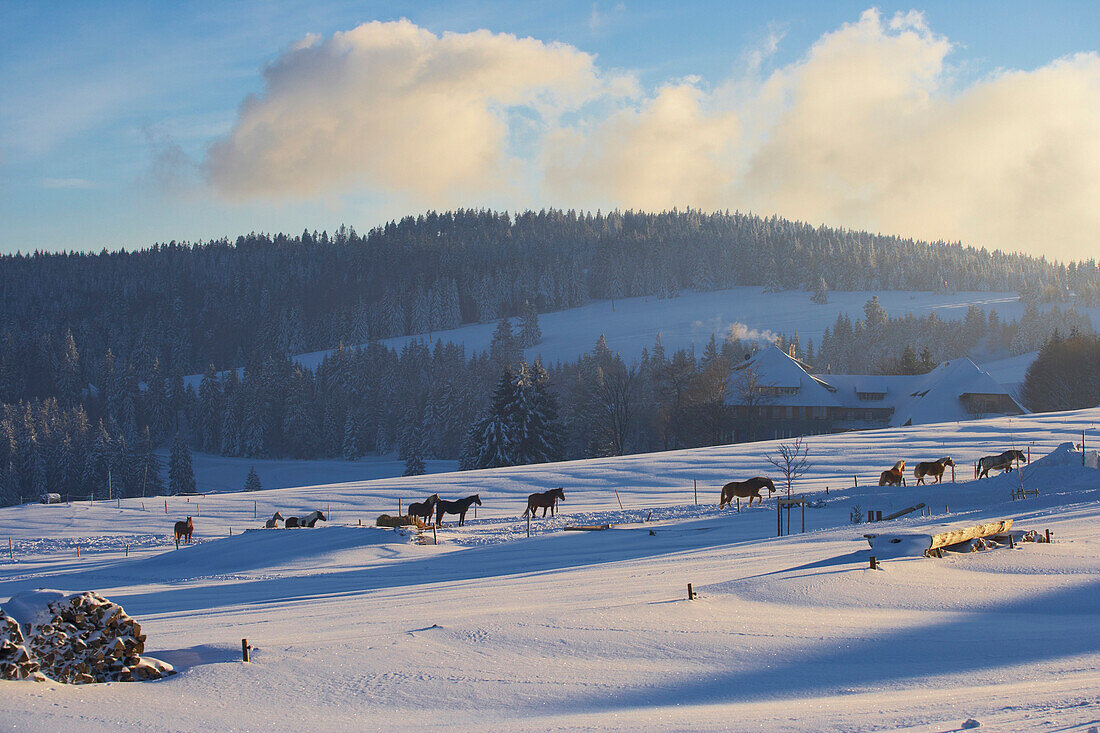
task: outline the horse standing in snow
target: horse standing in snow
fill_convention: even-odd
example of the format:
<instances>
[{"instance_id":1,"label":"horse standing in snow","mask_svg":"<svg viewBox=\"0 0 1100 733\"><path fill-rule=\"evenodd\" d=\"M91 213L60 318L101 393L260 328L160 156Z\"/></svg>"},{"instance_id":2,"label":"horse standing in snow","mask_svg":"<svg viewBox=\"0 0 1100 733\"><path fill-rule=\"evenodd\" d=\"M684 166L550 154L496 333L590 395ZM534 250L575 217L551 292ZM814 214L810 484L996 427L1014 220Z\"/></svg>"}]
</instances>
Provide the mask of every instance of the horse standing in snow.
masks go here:
<instances>
[{"instance_id":1,"label":"horse standing in snow","mask_svg":"<svg viewBox=\"0 0 1100 733\"><path fill-rule=\"evenodd\" d=\"M434 512L435 506L439 499L438 494L433 494L427 498L424 502L413 502L409 504L407 514L411 517L419 518L427 522L430 520Z\"/></svg>"},{"instance_id":2,"label":"horse standing in snow","mask_svg":"<svg viewBox=\"0 0 1100 733\"><path fill-rule=\"evenodd\" d=\"M317 521L328 521L323 513L319 510L310 513L302 517L287 517L285 520L285 528L313 528Z\"/></svg>"},{"instance_id":3,"label":"horse standing in snow","mask_svg":"<svg viewBox=\"0 0 1100 733\"><path fill-rule=\"evenodd\" d=\"M299 525L303 527L314 528L318 520L319 521L327 521L327 517L321 511L317 510L298 519Z\"/></svg>"},{"instance_id":4,"label":"horse standing in snow","mask_svg":"<svg viewBox=\"0 0 1100 733\"><path fill-rule=\"evenodd\" d=\"M995 469L1005 471L1013 471L1013 463L1028 462L1027 458L1024 452L1019 450L1008 450L998 455L982 457L978 462L976 478L980 478L987 477L990 470Z\"/></svg>"},{"instance_id":5,"label":"horse standing in snow","mask_svg":"<svg viewBox=\"0 0 1100 733\"><path fill-rule=\"evenodd\" d=\"M881 473L879 481L879 486L892 485L890 486L905 485L905 479L904 474L905 464L905 460L900 460L890 469Z\"/></svg>"},{"instance_id":6,"label":"horse standing in snow","mask_svg":"<svg viewBox=\"0 0 1100 733\"><path fill-rule=\"evenodd\" d=\"M946 466L956 466L950 457L945 457L936 461L930 462L919 462L914 469L914 475L917 479L917 484L924 484L924 478L931 475L935 479L934 483L941 483Z\"/></svg>"},{"instance_id":7,"label":"horse standing in snow","mask_svg":"<svg viewBox=\"0 0 1100 733\"><path fill-rule=\"evenodd\" d=\"M763 499L760 493L761 489L767 488L770 494L776 491L773 481L765 477L755 477L745 481L728 483L722 487L719 508L721 509L728 504L732 505L735 497L740 498L748 498L750 508L754 497L760 500L759 502L762 506Z\"/></svg>"},{"instance_id":8,"label":"horse standing in snow","mask_svg":"<svg viewBox=\"0 0 1100 733\"><path fill-rule=\"evenodd\" d=\"M274 528L278 528L278 521L284 521L285 523L285 518L278 512L276 512L271 519L267 520L265 524L265 528L270 529Z\"/></svg>"},{"instance_id":9,"label":"horse standing in snow","mask_svg":"<svg viewBox=\"0 0 1100 733\"><path fill-rule=\"evenodd\" d=\"M538 508L542 508L544 519L548 508L552 517L555 516L556 504L559 500L564 501L564 489L560 487L544 492L534 493L528 496L528 504L523 516L527 516L529 512L533 518Z\"/></svg>"},{"instance_id":10,"label":"horse standing in snow","mask_svg":"<svg viewBox=\"0 0 1100 733\"><path fill-rule=\"evenodd\" d=\"M464 526L464 522L465 516L470 506L475 503L480 506L482 504L479 495L473 495L457 501L439 500L436 505L436 526L442 526L442 519L445 514L459 514L459 519L458 527Z\"/></svg>"},{"instance_id":11,"label":"horse standing in snow","mask_svg":"<svg viewBox=\"0 0 1100 733\"><path fill-rule=\"evenodd\" d=\"M188 516L186 521L177 521L174 526L175 541L177 546L183 537L188 545L191 543L193 531L193 524L192 517Z\"/></svg>"}]
</instances>

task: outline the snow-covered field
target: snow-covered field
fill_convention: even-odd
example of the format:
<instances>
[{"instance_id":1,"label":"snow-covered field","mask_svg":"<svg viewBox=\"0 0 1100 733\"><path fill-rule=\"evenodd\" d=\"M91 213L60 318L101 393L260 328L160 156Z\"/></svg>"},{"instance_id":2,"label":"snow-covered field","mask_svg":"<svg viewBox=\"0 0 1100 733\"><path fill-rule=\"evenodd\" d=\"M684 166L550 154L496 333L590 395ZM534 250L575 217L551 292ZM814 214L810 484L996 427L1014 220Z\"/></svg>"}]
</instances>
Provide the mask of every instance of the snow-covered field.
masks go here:
<instances>
[{"instance_id":1,"label":"snow-covered field","mask_svg":"<svg viewBox=\"0 0 1100 733\"><path fill-rule=\"evenodd\" d=\"M1067 441L1100 444L1100 409L809 438L814 468L794 489L823 505L806 509L806 533L776 538L775 496L761 508L717 511L717 487L728 480L775 472L764 460L773 442L535 466L182 498L164 498L66 506L27 505L0 509L0 542L10 536L15 562L0 561L0 601L25 588L93 589L122 604L146 629L149 653L176 666L180 674L156 683L71 686L0 682L0 723L26 730L98 730L132 726L156 730L530 729L955 730L972 717L986 730L1085 730L1100 718L1100 471L1083 468ZM1019 529L1051 530L1055 541L931 559L913 556L888 559L872 572L864 532L923 533L1009 517ZM484 503L461 530L449 522L436 545L416 543L416 535L357 525L435 491L450 499L478 492ZM888 488L874 486L878 473L901 458L911 464L945 455L957 461L956 483ZM1023 471L974 482L972 461L1012 447L1030 451L1034 462ZM521 514L528 492L564 486L560 517L534 521L530 540ZM289 515L320 508L331 515L323 529L279 531L255 530L275 509ZM856 527L848 522L853 506L886 513L921 501L933 514ZM198 543L176 551L167 537L173 520L193 515ZM608 532L565 532L565 524L615 524ZM242 637L257 647L250 664L239 662ZM1021 484L1040 495L1013 503L1009 494ZM688 582L702 597L686 601Z\"/></svg>"},{"instance_id":2,"label":"snow-covered field","mask_svg":"<svg viewBox=\"0 0 1100 733\"><path fill-rule=\"evenodd\" d=\"M824 330L833 326L839 314L847 314L853 321L863 317L864 304L876 295L889 314L923 316L935 311L943 319L962 319L970 304L996 311L1003 321L1021 317L1025 308L1015 292L971 292L949 293L888 291L846 291L829 293L828 304L814 304L809 293L797 291L766 293L762 287L746 286L724 290L697 293L686 291L675 298L638 297L613 301L596 301L581 307L539 315L543 341L525 352L529 361L540 356L545 362L570 361L591 350L600 336L605 334L609 347L628 361L639 359L643 348L651 349L659 333L668 354L682 348L694 348L700 353L713 333L721 341L735 324L742 324L747 338L765 338L770 334L784 333L791 337L796 331L804 345L810 337L819 345ZM468 353L488 350L496 323L468 324L459 328L431 334L432 339L465 344ZM328 351L320 351L297 357L302 364L315 367ZM382 342L399 350L409 339L424 339L428 334L388 339ZM1094 320L1100 319L1100 309L1086 309Z\"/></svg>"}]
</instances>

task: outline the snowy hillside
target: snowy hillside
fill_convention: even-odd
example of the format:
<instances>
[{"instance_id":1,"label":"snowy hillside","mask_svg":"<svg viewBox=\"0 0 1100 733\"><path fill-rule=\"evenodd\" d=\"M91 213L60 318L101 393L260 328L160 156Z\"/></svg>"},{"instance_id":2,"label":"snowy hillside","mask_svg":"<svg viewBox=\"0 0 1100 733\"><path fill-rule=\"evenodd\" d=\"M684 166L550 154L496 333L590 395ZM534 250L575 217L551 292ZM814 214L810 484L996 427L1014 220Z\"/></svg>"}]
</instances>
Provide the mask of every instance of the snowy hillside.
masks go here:
<instances>
[{"instance_id":1,"label":"snowy hillside","mask_svg":"<svg viewBox=\"0 0 1100 733\"><path fill-rule=\"evenodd\" d=\"M302 718L286 712L324 709L326 729L458 727L518 730L620 728L787 730L956 729L970 717L995 730L1082 730L1100 717L1095 684L1100 666L1100 471L1083 468L1071 441L1100 442L1100 409L809 438L812 471L794 489L812 499L803 536L795 509L792 536L776 538L775 495L761 508L718 511L717 488L727 480L774 472L764 459L774 443L746 444L619 458L199 497L64 506L29 505L0 509L0 538L10 536L14 561L0 561L0 601L31 587L91 588L124 605L148 633L148 652L174 665L181 673L158 683L80 687L0 682L0 718L18 727L99 730L127 727L299 730ZM1056 541L933 559L899 556L870 571L864 532L922 533L1011 517L1019 530L1051 530ZM357 525L433 492L452 498L479 492L484 503L461 530L449 520L436 546L416 544L412 535ZM957 483L878 488L876 475L899 459L912 463L953 455ZM1032 453L1025 470L973 481L972 460L1014 446ZM530 540L521 514L527 493L556 486L566 488L558 519L535 519ZM319 508L329 513L329 525L312 530L255 530L276 509L291 515ZM853 527L851 510L888 512L920 502L933 514ZM198 543L175 551L166 536L173 520L193 515ZM615 524L603 532L564 532L565 524ZM257 646L251 664L239 662L241 637ZM1009 495L1021 485L1040 494L1015 503ZM702 597L685 601L689 581Z\"/></svg>"},{"instance_id":2,"label":"snowy hillside","mask_svg":"<svg viewBox=\"0 0 1100 733\"><path fill-rule=\"evenodd\" d=\"M539 356L547 363L570 360L591 349L599 337L605 334L609 347L629 361L637 359L643 348L651 348L659 333L668 352L694 346L699 353L713 333L721 340L734 328L735 335L749 339L765 339L780 332L790 336L797 332L804 345L810 339L819 344L823 331L834 324L839 314L846 314L854 320L863 317L863 306L874 295L891 316L924 316L934 312L943 319L961 319L970 305L996 311L1003 321L1021 317L1025 309L1015 292L972 292L950 293L886 291L830 292L828 304L813 304L810 293L795 291L765 293L762 287L741 287L719 291L695 293L688 291L676 298L660 299L653 297L594 302L582 307L541 314L538 319L544 339L525 353L529 361ZM399 350L411 339L428 339L465 344L468 354L488 350L496 323L469 324L452 330L387 339L381 342ZM295 360L307 367L316 367L330 350L300 354ZM1082 308L1095 323L1100 323L1100 308ZM197 388L202 375L191 375L186 381Z\"/></svg>"}]
</instances>

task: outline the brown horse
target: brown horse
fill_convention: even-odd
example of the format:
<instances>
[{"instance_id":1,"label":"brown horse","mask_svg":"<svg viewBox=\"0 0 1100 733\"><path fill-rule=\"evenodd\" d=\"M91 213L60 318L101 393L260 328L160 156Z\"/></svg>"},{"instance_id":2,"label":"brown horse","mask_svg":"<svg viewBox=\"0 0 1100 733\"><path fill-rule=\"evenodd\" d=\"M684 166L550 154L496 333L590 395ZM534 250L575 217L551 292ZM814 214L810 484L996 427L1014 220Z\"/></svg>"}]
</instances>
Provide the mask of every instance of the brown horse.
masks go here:
<instances>
[{"instance_id":1,"label":"brown horse","mask_svg":"<svg viewBox=\"0 0 1100 733\"><path fill-rule=\"evenodd\" d=\"M919 462L914 469L914 475L917 479L917 484L924 484L924 478L931 475L935 479L934 483L941 483L946 466L956 466L950 457L945 457L936 461L930 462Z\"/></svg>"},{"instance_id":2,"label":"brown horse","mask_svg":"<svg viewBox=\"0 0 1100 733\"><path fill-rule=\"evenodd\" d=\"M185 538L187 544L191 543L193 531L193 524L192 517L188 516L186 521L177 521L174 526L175 540L177 546L182 538Z\"/></svg>"},{"instance_id":3,"label":"brown horse","mask_svg":"<svg viewBox=\"0 0 1100 733\"><path fill-rule=\"evenodd\" d=\"M529 512L533 518L538 508L543 508L543 517L545 517L548 508L552 517L554 516L556 508L556 504L559 500L564 501L564 489L560 487L544 492L529 494L527 508L522 516L527 516Z\"/></svg>"},{"instance_id":4,"label":"brown horse","mask_svg":"<svg viewBox=\"0 0 1100 733\"><path fill-rule=\"evenodd\" d=\"M760 493L761 489L767 488L770 494L776 491L774 483L766 477L755 477L745 481L728 483L722 488L719 506L721 510L727 504L732 505L735 497L740 498L749 498L749 507L754 497L760 500L762 506L763 499Z\"/></svg>"},{"instance_id":5,"label":"brown horse","mask_svg":"<svg viewBox=\"0 0 1100 733\"><path fill-rule=\"evenodd\" d=\"M278 521L283 520L285 523L285 518L277 511L272 518L266 521L265 526L266 529L278 528Z\"/></svg>"},{"instance_id":6,"label":"brown horse","mask_svg":"<svg viewBox=\"0 0 1100 733\"><path fill-rule=\"evenodd\" d=\"M900 460L890 469L884 472L880 475L879 486L892 485L890 486L905 485L904 471L905 467L905 460Z\"/></svg>"}]
</instances>

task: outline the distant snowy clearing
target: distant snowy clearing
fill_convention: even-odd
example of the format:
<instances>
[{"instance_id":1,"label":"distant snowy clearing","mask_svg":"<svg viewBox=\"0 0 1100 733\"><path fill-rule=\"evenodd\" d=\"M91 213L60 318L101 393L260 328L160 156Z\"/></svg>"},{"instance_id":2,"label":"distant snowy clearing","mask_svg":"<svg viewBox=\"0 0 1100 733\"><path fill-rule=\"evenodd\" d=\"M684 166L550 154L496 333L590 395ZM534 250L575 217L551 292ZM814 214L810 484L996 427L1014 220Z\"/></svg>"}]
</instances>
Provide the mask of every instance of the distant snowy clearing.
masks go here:
<instances>
[{"instance_id":1,"label":"distant snowy clearing","mask_svg":"<svg viewBox=\"0 0 1100 733\"><path fill-rule=\"evenodd\" d=\"M181 674L155 683L82 686L0 682L0 719L20 729L300 730L303 723L326 730L457 728L507 730L648 729L735 730L956 730L970 717L992 730L1083 730L1100 719L1100 471L1082 467L1073 443L1100 444L1100 409L812 437L808 440L813 469L794 489L809 498L803 535L799 510L791 512L792 535L776 538L776 493L761 507L717 510L717 488L728 480L775 472L764 459L774 442L545 465L190 497L89 503L0 509L0 541L10 535L15 561L0 561L0 600L27 588L95 589L143 623L149 653L174 665ZM916 536L1009 517L1018 530L1052 530L1054 541L927 558L902 552L870 570L867 531ZM378 529L373 518L437 491L449 499L479 492L484 503L461 529L453 516L437 534ZM899 487L877 487L876 475L902 457L911 464L945 455L957 461L956 483ZM1013 447L1029 450L1033 461L1022 470L974 481L972 460ZM311 530L258 530L275 509L287 516L321 508L331 520ZM526 494L557 486L566 490L557 518L522 518ZM891 512L920 502L933 510L888 522L852 525L851 510ZM177 549L168 537L173 520L193 515L198 543ZM239 662L242 637L256 646L250 664ZM1015 502L1010 494L1021 485L1040 494ZM575 525L612 525L608 530L564 532ZM700 597L686 600L688 582Z\"/></svg>"},{"instance_id":2,"label":"distant snowy clearing","mask_svg":"<svg viewBox=\"0 0 1100 733\"><path fill-rule=\"evenodd\" d=\"M605 335L609 347L629 362L639 359L643 348L651 349L659 333L669 354L683 347L701 352L713 333L720 341L733 330L737 337L766 341L781 333L792 336L797 332L804 347L810 338L819 346L824 329L833 327L839 314L846 314L853 320L863 317L864 303L876 296L890 316L925 316L933 312L945 320L961 320L972 304L988 312L994 310L1002 320L1019 319L1025 309L1016 292L969 292L947 293L895 291L830 291L827 304L813 304L810 293L800 291L764 292L763 287L745 286L718 291L700 292L683 291L677 298L661 299L651 296L609 301L595 301L582 307L539 314L542 342L524 352L529 362L540 356L544 362L571 361L591 350L599 337ZM463 344L469 354L488 350L496 322L463 325L456 329L386 339L380 342L399 351L410 340L438 340ZM303 366L316 367L331 349L298 355L294 359ZM1100 323L1100 308L1079 308L1096 323ZM202 375L190 375L185 381L197 388ZM976 353L971 356L980 362L985 355Z\"/></svg>"}]
</instances>

